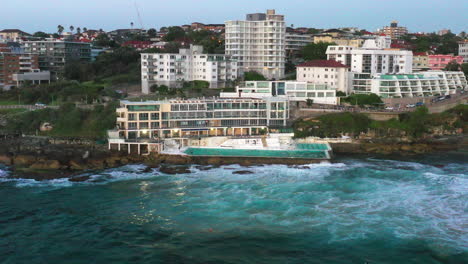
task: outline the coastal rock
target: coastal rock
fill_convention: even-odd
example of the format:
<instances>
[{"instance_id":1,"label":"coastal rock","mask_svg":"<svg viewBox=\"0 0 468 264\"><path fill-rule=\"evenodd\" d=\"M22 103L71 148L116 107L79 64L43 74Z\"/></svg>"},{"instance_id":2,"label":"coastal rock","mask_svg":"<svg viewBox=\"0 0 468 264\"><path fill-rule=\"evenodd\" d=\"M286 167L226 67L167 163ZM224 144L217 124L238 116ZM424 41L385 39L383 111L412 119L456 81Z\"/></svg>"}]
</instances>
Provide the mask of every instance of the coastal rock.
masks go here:
<instances>
[{"instance_id":1,"label":"coastal rock","mask_svg":"<svg viewBox=\"0 0 468 264\"><path fill-rule=\"evenodd\" d=\"M72 160L69 162L69 166L71 170L84 170L88 169L88 168L85 163L82 162L77 160Z\"/></svg>"},{"instance_id":2,"label":"coastal rock","mask_svg":"<svg viewBox=\"0 0 468 264\"><path fill-rule=\"evenodd\" d=\"M219 157L211 157L206 160L206 162L207 164L212 165L223 165L224 163L223 159Z\"/></svg>"},{"instance_id":3,"label":"coastal rock","mask_svg":"<svg viewBox=\"0 0 468 264\"><path fill-rule=\"evenodd\" d=\"M105 161L101 159L91 159L87 161L89 167L93 169L97 169L98 170L103 169L107 166L105 166Z\"/></svg>"},{"instance_id":4,"label":"coastal rock","mask_svg":"<svg viewBox=\"0 0 468 264\"><path fill-rule=\"evenodd\" d=\"M400 148L401 151L405 151L408 152L412 151L412 147L409 145L401 145Z\"/></svg>"},{"instance_id":5,"label":"coastal rock","mask_svg":"<svg viewBox=\"0 0 468 264\"><path fill-rule=\"evenodd\" d=\"M1 156L0 154L0 163L8 166L13 164L13 160L12 157L6 154L2 154Z\"/></svg>"},{"instance_id":6,"label":"coastal rock","mask_svg":"<svg viewBox=\"0 0 468 264\"><path fill-rule=\"evenodd\" d=\"M234 171L233 174L245 175L248 174L254 174L254 172L246 170L242 170L238 171Z\"/></svg>"},{"instance_id":7,"label":"coastal rock","mask_svg":"<svg viewBox=\"0 0 468 264\"><path fill-rule=\"evenodd\" d=\"M71 182L82 182L86 181L90 179L90 176L77 176L79 177L75 177L69 178L70 183Z\"/></svg>"},{"instance_id":8,"label":"coastal rock","mask_svg":"<svg viewBox=\"0 0 468 264\"><path fill-rule=\"evenodd\" d=\"M119 165L120 163L120 158L121 157L114 156L106 158L105 163L106 163L108 167L115 167Z\"/></svg>"},{"instance_id":9,"label":"coastal rock","mask_svg":"<svg viewBox=\"0 0 468 264\"><path fill-rule=\"evenodd\" d=\"M142 173L148 173L152 172L152 168L151 167L147 167L139 171Z\"/></svg>"},{"instance_id":10,"label":"coastal rock","mask_svg":"<svg viewBox=\"0 0 468 264\"><path fill-rule=\"evenodd\" d=\"M166 155L164 158L164 162L170 164L191 164L192 162L191 158L187 156L173 155Z\"/></svg>"},{"instance_id":11,"label":"coastal rock","mask_svg":"<svg viewBox=\"0 0 468 264\"><path fill-rule=\"evenodd\" d=\"M40 160L31 165L29 168L33 169L44 170L57 170L61 168L62 166L59 161L55 160Z\"/></svg>"},{"instance_id":12,"label":"coastal rock","mask_svg":"<svg viewBox=\"0 0 468 264\"><path fill-rule=\"evenodd\" d=\"M34 156L28 155L19 155L15 157L14 156L13 163L14 165L19 166L29 166L36 162L36 158Z\"/></svg>"},{"instance_id":13,"label":"coastal rock","mask_svg":"<svg viewBox=\"0 0 468 264\"><path fill-rule=\"evenodd\" d=\"M159 169L160 172L168 174L173 174L171 175L178 174L182 174L191 173L191 170L184 166L161 166Z\"/></svg>"}]
</instances>

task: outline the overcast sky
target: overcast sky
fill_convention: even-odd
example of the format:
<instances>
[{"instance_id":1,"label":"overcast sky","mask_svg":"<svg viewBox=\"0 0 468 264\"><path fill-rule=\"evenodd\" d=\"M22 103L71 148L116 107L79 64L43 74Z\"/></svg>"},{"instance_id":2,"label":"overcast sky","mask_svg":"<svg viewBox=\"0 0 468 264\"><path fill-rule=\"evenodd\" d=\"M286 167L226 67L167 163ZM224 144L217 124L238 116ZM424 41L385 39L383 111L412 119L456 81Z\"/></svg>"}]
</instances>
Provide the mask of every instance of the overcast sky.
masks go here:
<instances>
[{"instance_id":1,"label":"overcast sky","mask_svg":"<svg viewBox=\"0 0 468 264\"><path fill-rule=\"evenodd\" d=\"M410 32L431 32L446 28L450 29L454 32L468 31L468 0L331 0L154 0L1 0L0 11L0 29L9 28L18 28L28 32L42 31L55 32L58 24L64 25L67 30L70 25L81 28L110 30L118 28L129 28L132 20L138 28L140 25L135 7L135 1L139 9L144 28L159 28L163 26L188 24L195 21L205 23L223 23L227 20L245 19L245 13L265 12L266 9L276 9L277 13L285 15L287 24L297 27L306 27L327 28L353 26L373 31L387 24L392 20L398 20L400 25L407 26Z\"/></svg>"}]
</instances>

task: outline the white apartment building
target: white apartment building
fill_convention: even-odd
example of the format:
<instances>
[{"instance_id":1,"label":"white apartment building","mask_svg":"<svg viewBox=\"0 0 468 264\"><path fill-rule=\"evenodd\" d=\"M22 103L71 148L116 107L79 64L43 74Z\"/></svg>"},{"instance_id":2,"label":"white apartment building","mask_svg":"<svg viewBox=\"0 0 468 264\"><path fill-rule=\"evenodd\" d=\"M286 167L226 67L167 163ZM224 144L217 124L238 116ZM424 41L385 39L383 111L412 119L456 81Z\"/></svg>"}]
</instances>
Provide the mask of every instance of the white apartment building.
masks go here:
<instances>
[{"instance_id":1,"label":"white apartment building","mask_svg":"<svg viewBox=\"0 0 468 264\"><path fill-rule=\"evenodd\" d=\"M225 52L238 62L239 69L242 73L252 71L260 73L269 79L280 79L284 77L286 52L285 45L286 26L283 15L277 15L274 10L269 10L265 13L248 14L245 20L226 21L225 42Z\"/></svg>"},{"instance_id":2,"label":"white apartment building","mask_svg":"<svg viewBox=\"0 0 468 264\"><path fill-rule=\"evenodd\" d=\"M209 82L211 88L225 87L226 82L236 80L238 76L237 62L228 55L220 54L204 54L202 46L191 45L189 49L180 49L179 53L142 53L141 58L142 92L147 95L150 91L150 87L155 84L160 85L165 85L169 87L178 87L185 81L190 81L199 80Z\"/></svg>"},{"instance_id":3,"label":"white apartment building","mask_svg":"<svg viewBox=\"0 0 468 264\"><path fill-rule=\"evenodd\" d=\"M348 94L348 75L349 67L339 62L332 60L315 60L307 62L297 65L297 81L306 82L314 84L321 84L326 85L344 93Z\"/></svg>"},{"instance_id":4,"label":"white apartment building","mask_svg":"<svg viewBox=\"0 0 468 264\"><path fill-rule=\"evenodd\" d=\"M356 48L349 46L329 46L326 52L328 60L335 60L349 66L351 72L378 74L408 74L412 73L412 68L413 56L412 51L396 49L378 48L376 40L366 40L362 48Z\"/></svg>"},{"instance_id":5,"label":"white apartment building","mask_svg":"<svg viewBox=\"0 0 468 264\"><path fill-rule=\"evenodd\" d=\"M385 75L385 74L371 76L370 74L354 73L351 77L352 81L351 88L353 93L366 94L373 93L385 98L405 98L422 97L444 95L454 94L458 90L464 90L468 88L466 78L462 72L438 71L428 71L409 74Z\"/></svg>"},{"instance_id":6,"label":"white apartment building","mask_svg":"<svg viewBox=\"0 0 468 264\"><path fill-rule=\"evenodd\" d=\"M306 101L309 99L318 104L330 104L335 105L339 103L339 98L336 97L336 89L324 84L315 84L298 81L246 81L236 87L236 92L232 93L221 93L219 97L224 98L236 97L245 98L269 98L271 97L286 98L290 101Z\"/></svg>"},{"instance_id":7,"label":"white apartment building","mask_svg":"<svg viewBox=\"0 0 468 264\"><path fill-rule=\"evenodd\" d=\"M244 136L259 135L271 128L286 128L289 117L289 105L287 98L272 97L268 98L214 98L192 99L179 99L160 101L130 102L124 100L120 102L120 107L116 109L117 117L117 129L109 131L109 148L142 154L161 151L164 139L172 139L180 141L186 141L190 138L198 138L212 136Z\"/></svg>"},{"instance_id":8,"label":"white apartment building","mask_svg":"<svg viewBox=\"0 0 468 264\"><path fill-rule=\"evenodd\" d=\"M313 36L310 34L303 34L292 32L286 32L285 39L285 48L286 52L288 55L292 54L296 54L298 53L307 45L314 42Z\"/></svg>"},{"instance_id":9,"label":"white apartment building","mask_svg":"<svg viewBox=\"0 0 468 264\"><path fill-rule=\"evenodd\" d=\"M461 56L463 57L463 61L464 63L468 63L468 40L466 39L463 41L459 42L459 56Z\"/></svg>"}]
</instances>

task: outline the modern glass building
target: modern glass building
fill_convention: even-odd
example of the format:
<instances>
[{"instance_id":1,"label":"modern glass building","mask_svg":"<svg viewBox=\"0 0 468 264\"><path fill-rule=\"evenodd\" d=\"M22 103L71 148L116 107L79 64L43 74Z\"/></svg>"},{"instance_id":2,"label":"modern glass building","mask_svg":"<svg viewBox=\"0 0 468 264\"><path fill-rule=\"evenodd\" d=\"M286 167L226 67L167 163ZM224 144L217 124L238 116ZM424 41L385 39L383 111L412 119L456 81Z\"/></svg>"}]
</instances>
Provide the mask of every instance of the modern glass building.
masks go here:
<instances>
[{"instance_id":1,"label":"modern glass building","mask_svg":"<svg viewBox=\"0 0 468 264\"><path fill-rule=\"evenodd\" d=\"M463 72L435 71L426 71L415 74L378 75L371 78L370 74L354 73L352 78L352 92L354 93L365 94L374 93L384 98L400 98L423 97L454 94L458 90L465 90L467 87L467 81Z\"/></svg>"},{"instance_id":2,"label":"modern glass building","mask_svg":"<svg viewBox=\"0 0 468 264\"><path fill-rule=\"evenodd\" d=\"M109 132L109 144L110 148L124 144L137 144L139 149L143 143L146 149L151 148L157 151L158 144L161 140L169 138L180 139L192 137L196 138L214 136L247 136L264 134L270 129L286 128L289 117L289 106L287 98L211 98L180 100L154 101L139 102L121 101L120 106L117 110L117 129Z\"/></svg>"}]
</instances>

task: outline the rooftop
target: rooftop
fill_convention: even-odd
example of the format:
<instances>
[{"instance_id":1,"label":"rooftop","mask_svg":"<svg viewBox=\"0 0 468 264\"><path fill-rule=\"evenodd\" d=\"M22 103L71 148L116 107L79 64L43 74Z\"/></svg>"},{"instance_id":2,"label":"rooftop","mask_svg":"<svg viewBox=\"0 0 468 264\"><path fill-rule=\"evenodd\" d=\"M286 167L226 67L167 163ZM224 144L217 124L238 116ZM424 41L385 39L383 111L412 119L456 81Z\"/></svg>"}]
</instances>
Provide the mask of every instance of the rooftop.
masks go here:
<instances>
[{"instance_id":1,"label":"rooftop","mask_svg":"<svg viewBox=\"0 0 468 264\"><path fill-rule=\"evenodd\" d=\"M348 66L334 60L313 60L311 61L310 61L297 65L297 67L326 67L343 68L347 68Z\"/></svg>"},{"instance_id":2,"label":"rooftop","mask_svg":"<svg viewBox=\"0 0 468 264\"><path fill-rule=\"evenodd\" d=\"M27 33L18 29L3 29L5 30L1 30L0 33L21 33L27 35L31 35Z\"/></svg>"}]
</instances>

